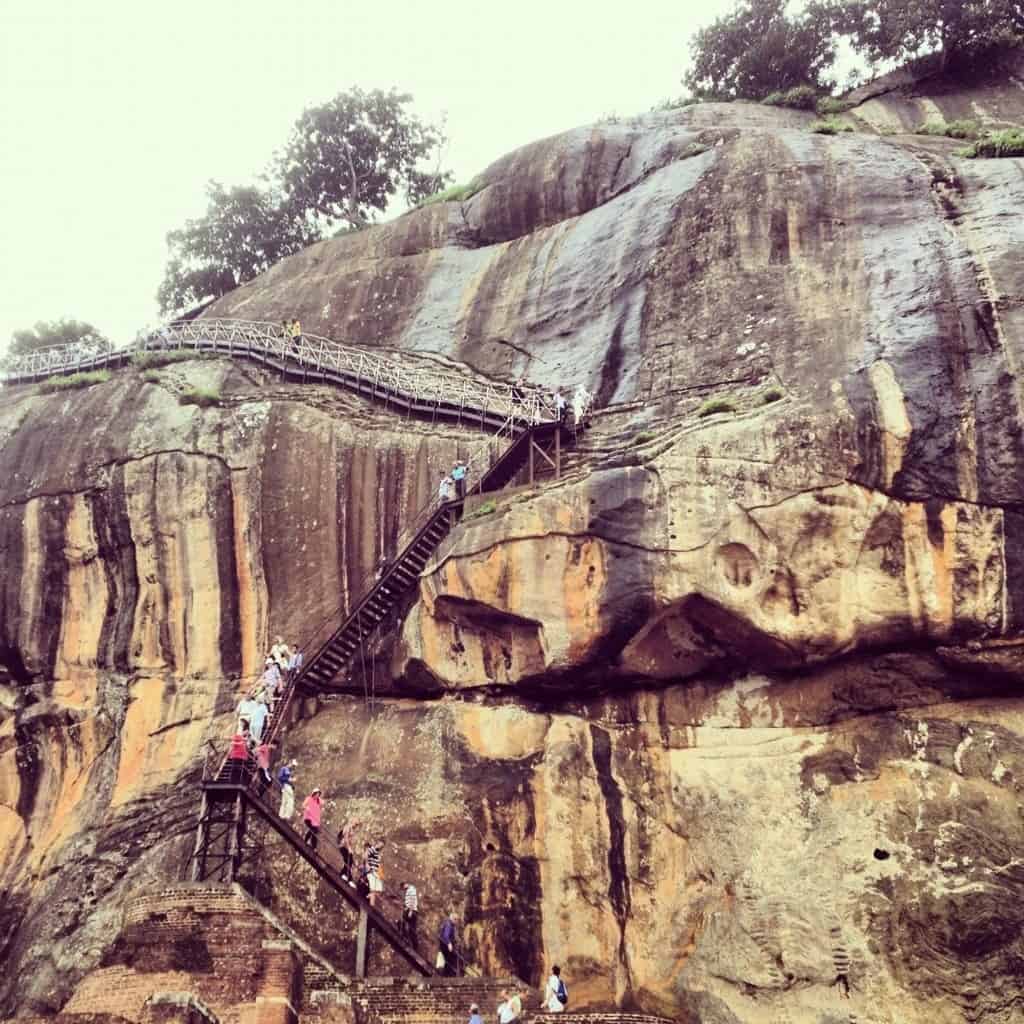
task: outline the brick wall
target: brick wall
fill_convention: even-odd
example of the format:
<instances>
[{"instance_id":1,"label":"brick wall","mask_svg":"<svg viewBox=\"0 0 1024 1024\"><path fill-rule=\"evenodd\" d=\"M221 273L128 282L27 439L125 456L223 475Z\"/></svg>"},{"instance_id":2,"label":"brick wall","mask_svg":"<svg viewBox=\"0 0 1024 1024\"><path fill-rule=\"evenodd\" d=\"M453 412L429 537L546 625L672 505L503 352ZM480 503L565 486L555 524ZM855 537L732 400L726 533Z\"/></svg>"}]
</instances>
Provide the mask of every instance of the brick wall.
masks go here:
<instances>
[{"instance_id":1,"label":"brick wall","mask_svg":"<svg viewBox=\"0 0 1024 1024\"><path fill-rule=\"evenodd\" d=\"M122 931L100 968L82 980L63 1012L68 1013L111 1013L142 1024L148 998L160 990L191 994L224 1024L296 1024L301 993L302 962L293 945L240 891L230 887L183 885L136 897L126 907Z\"/></svg>"},{"instance_id":2,"label":"brick wall","mask_svg":"<svg viewBox=\"0 0 1024 1024\"><path fill-rule=\"evenodd\" d=\"M147 1000L143 1009L143 1024L219 1024L216 1015L190 993L184 992L155 992Z\"/></svg>"}]
</instances>

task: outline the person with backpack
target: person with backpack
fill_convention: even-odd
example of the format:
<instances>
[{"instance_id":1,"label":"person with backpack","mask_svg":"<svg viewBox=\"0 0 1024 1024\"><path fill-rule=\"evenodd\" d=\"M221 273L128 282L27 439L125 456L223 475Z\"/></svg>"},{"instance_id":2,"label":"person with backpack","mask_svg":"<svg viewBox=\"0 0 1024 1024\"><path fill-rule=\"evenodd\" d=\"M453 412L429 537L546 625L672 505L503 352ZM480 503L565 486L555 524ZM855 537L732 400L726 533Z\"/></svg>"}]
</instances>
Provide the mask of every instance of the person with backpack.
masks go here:
<instances>
[{"instance_id":1,"label":"person with backpack","mask_svg":"<svg viewBox=\"0 0 1024 1024\"><path fill-rule=\"evenodd\" d=\"M544 999L544 1007L547 1012L564 1012L568 1000L568 993L564 982L560 977L560 969L559 965L554 965L545 990Z\"/></svg>"},{"instance_id":2,"label":"person with backpack","mask_svg":"<svg viewBox=\"0 0 1024 1024\"><path fill-rule=\"evenodd\" d=\"M452 977L457 974L456 965L457 952L456 948L457 938L456 919L450 911L445 918L440 929L438 938L439 948L438 961L443 959L443 963L438 964L445 976Z\"/></svg>"}]
</instances>

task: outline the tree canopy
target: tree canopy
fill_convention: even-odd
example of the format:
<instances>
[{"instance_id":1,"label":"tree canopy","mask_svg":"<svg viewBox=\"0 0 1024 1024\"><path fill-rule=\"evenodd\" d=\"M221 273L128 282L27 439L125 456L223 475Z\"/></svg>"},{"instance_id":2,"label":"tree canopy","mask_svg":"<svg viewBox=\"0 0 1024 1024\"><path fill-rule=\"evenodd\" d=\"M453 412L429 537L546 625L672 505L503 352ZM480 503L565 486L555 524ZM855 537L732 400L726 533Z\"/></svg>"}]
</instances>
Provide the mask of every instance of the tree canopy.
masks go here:
<instances>
[{"instance_id":1,"label":"tree canopy","mask_svg":"<svg viewBox=\"0 0 1024 1024\"><path fill-rule=\"evenodd\" d=\"M827 89L833 84L827 76L836 59L833 4L826 2L811 2L800 13L788 14L788 0L738 0L734 10L698 32L691 45L693 60L683 80L696 97L709 99L760 98L771 92L786 90L802 84Z\"/></svg>"},{"instance_id":2,"label":"tree canopy","mask_svg":"<svg viewBox=\"0 0 1024 1024\"><path fill-rule=\"evenodd\" d=\"M267 190L254 186L228 188L211 180L207 186L208 210L203 217L187 221L184 227L170 232L167 237L169 260L158 294L159 306L164 313L196 305L227 293L270 267L274 262L316 240L316 236L306 228L305 220L292 216L279 197Z\"/></svg>"},{"instance_id":3,"label":"tree canopy","mask_svg":"<svg viewBox=\"0 0 1024 1024\"><path fill-rule=\"evenodd\" d=\"M333 226L340 220L355 228L364 225L369 210L383 211L401 188L412 203L439 190L451 177L447 174L420 170L421 163L443 144L443 129L424 123L404 109L412 100L411 95L377 90L367 93L356 87L323 105L306 109L296 122L289 141L277 160L276 169L288 206L296 215L325 220Z\"/></svg>"},{"instance_id":4,"label":"tree canopy","mask_svg":"<svg viewBox=\"0 0 1024 1024\"><path fill-rule=\"evenodd\" d=\"M760 99L768 94L802 85L831 90L839 40L846 38L855 52L872 66L885 61L899 61L939 53L944 68L952 61L969 63L994 47L1020 44L1024 38L1024 0L809 0L796 11L788 0L738 0L733 10L696 34L691 44L692 60L683 80L698 99Z\"/></svg>"},{"instance_id":5,"label":"tree canopy","mask_svg":"<svg viewBox=\"0 0 1024 1024\"><path fill-rule=\"evenodd\" d=\"M62 318L54 321L39 321L31 328L17 330L12 333L6 356L9 361L41 349L70 344L79 344L92 346L98 354L112 350L112 345L108 338L90 323L73 319Z\"/></svg>"},{"instance_id":6,"label":"tree canopy","mask_svg":"<svg viewBox=\"0 0 1024 1024\"><path fill-rule=\"evenodd\" d=\"M841 5L838 26L850 34L854 47L872 63L883 60L901 61L932 53L941 54L943 67L952 62L966 62L998 46L1019 44L1024 32L1024 0L851 0Z\"/></svg>"},{"instance_id":7,"label":"tree canopy","mask_svg":"<svg viewBox=\"0 0 1024 1024\"><path fill-rule=\"evenodd\" d=\"M383 212L393 197L401 191L413 203L443 187L452 177L438 166L432 171L423 166L431 155L440 153L445 139L444 128L424 122L409 110L413 97L399 92L353 88L324 104L306 109L296 121L286 145L274 158L260 185L227 187L213 180L207 184L207 213L168 233L169 261L157 296L162 313L171 313L215 299L258 275L278 260L332 234L365 226L375 212Z\"/></svg>"}]
</instances>

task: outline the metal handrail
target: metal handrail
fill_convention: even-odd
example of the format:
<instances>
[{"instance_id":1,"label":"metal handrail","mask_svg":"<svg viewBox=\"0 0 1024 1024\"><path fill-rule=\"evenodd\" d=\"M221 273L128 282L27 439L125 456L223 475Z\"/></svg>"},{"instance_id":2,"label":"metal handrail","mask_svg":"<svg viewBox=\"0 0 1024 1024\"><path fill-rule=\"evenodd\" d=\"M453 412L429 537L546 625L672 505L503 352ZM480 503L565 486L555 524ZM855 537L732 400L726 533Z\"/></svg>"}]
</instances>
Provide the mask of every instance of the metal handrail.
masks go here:
<instances>
[{"instance_id":1,"label":"metal handrail","mask_svg":"<svg viewBox=\"0 0 1024 1024\"><path fill-rule=\"evenodd\" d=\"M303 333L297 338L285 333L280 323L223 318L198 319L172 322L138 336L133 344L121 349L103 351L98 345L77 343L37 350L8 361L0 374L6 384L124 363L135 352L211 347L228 355L244 355L257 352L286 364L355 378L357 383L426 406L444 404L462 407L474 413L531 422L552 419L552 409L544 389L531 385L516 386L438 370L419 368L411 369L396 359L383 357L316 334Z\"/></svg>"},{"instance_id":2,"label":"metal handrail","mask_svg":"<svg viewBox=\"0 0 1024 1024\"><path fill-rule=\"evenodd\" d=\"M314 658L330 640L340 626L366 598L375 585L378 571L376 567L366 572L355 588L356 598L344 602L327 615L314 632L299 648L305 666L311 666ZM505 448L494 454L493 447L495 441L506 437L510 444L528 424L518 424L511 416L498 431L479 443L465 462L467 469L467 481L473 480L472 486L467 484L466 495L480 492L486 469L502 458ZM433 495L417 511L395 540L389 564L401 554L427 525L444 507L455 505L459 502L443 502L438 495Z\"/></svg>"}]
</instances>

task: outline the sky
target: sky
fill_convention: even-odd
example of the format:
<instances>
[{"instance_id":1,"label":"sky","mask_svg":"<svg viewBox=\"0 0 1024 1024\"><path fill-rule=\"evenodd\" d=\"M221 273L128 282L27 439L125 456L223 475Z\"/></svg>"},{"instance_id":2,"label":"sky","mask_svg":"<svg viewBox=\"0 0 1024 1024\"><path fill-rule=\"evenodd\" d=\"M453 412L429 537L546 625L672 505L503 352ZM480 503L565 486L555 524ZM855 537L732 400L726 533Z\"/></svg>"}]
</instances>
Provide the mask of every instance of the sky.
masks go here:
<instances>
[{"instance_id":1,"label":"sky","mask_svg":"<svg viewBox=\"0 0 1024 1024\"><path fill-rule=\"evenodd\" d=\"M0 0L0 350L15 330L64 316L89 321L116 342L128 341L139 327L159 319L155 296L166 264L166 233L205 211L205 183L212 178L229 185L251 182L285 141L298 114L354 85L410 92L416 113L430 121L445 116L450 139L446 162L459 182L468 180L499 156L523 144L607 116L636 114L680 93L692 33L732 7L732 0L640 0L624 5L598 0L523 0L501 5L461 0L432 5L420 0L352 3L348 0L175 0L171 4L118 0Z\"/></svg>"}]
</instances>

